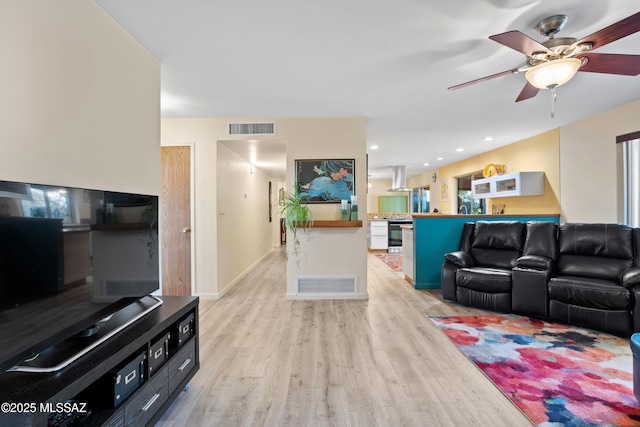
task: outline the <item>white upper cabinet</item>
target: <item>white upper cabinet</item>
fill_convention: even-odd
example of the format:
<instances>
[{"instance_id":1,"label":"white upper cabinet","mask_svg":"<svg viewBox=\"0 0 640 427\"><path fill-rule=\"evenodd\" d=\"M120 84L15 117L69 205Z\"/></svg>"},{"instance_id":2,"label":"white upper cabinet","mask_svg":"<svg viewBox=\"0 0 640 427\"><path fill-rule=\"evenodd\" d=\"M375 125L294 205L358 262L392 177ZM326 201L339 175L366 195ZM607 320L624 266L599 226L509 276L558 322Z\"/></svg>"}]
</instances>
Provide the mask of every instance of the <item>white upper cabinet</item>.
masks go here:
<instances>
[{"instance_id":1,"label":"white upper cabinet","mask_svg":"<svg viewBox=\"0 0 640 427\"><path fill-rule=\"evenodd\" d=\"M522 196L535 196L544 194L544 172L516 172L472 181L472 192L474 198L492 198Z\"/></svg>"}]
</instances>

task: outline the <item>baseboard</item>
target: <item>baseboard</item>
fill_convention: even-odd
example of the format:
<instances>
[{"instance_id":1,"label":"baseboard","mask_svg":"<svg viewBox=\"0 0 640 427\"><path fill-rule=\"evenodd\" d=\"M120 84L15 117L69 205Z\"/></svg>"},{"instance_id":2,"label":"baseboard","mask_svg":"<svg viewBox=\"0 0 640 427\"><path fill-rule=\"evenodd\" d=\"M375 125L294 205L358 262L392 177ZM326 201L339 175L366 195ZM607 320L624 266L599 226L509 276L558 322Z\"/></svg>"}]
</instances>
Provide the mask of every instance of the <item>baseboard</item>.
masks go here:
<instances>
[{"instance_id":1,"label":"baseboard","mask_svg":"<svg viewBox=\"0 0 640 427\"><path fill-rule=\"evenodd\" d=\"M413 285L415 289L421 290L428 289L441 289L441 284L439 283L414 283Z\"/></svg>"},{"instance_id":2,"label":"baseboard","mask_svg":"<svg viewBox=\"0 0 640 427\"><path fill-rule=\"evenodd\" d=\"M218 293L219 295L218 299L222 297L238 283L255 267L277 249L273 248L267 252L250 266L232 281L224 287L222 291Z\"/></svg>"},{"instance_id":3,"label":"baseboard","mask_svg":"<svg viewBox=\"0 0 640 427\"><path fill-rule=\"evenodd\" d=\"M216 300L220 299L220 294L218 293L200 293L196 295L203 300Z\"/></svg>"}]
</instances>

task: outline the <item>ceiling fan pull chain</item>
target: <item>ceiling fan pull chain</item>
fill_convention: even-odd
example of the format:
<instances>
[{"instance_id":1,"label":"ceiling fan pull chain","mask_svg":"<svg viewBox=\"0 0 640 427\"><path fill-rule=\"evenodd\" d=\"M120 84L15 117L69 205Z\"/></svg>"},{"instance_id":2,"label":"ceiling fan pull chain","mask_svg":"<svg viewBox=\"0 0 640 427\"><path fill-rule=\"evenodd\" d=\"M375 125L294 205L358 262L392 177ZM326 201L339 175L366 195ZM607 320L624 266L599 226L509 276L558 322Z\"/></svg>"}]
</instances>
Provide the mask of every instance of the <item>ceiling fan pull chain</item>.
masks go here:
<instances>
[{"instance_id":1,"label":"ceiling fan pull chain","mask_svg":"<svg viewBox=\"0 0 640 427\"><path fill-rule=\"evenodd\" d=\"M557 88L553 87L550 89L551 97L551 118L554 118L555 116L554 108L556 99L557 97L556 93L556 89Z\"/></svg>"}]
</instances>

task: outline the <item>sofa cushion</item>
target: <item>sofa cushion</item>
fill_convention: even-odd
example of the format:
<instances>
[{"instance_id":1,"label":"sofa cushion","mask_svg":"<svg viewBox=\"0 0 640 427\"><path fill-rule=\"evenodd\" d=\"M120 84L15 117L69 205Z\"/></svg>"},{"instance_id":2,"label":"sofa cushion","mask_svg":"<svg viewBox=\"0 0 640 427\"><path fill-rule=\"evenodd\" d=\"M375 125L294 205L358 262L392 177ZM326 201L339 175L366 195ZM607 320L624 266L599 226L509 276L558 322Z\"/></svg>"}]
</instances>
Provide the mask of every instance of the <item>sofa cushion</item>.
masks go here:
<instances>
[{"instance_id":1,"label":"sofa cushion","mask_svg":"<svg viewBox=\"0 0 640 427\"><path fill-rule=\"evenodd\" d=\"M511 292L511 283L512 271L508 269L485 268L481 267L474 267L472 268L459 268L456 274L456 284L457 286L487 293L498 293Z\"/></svg>"},{"instance_id":2,"label":"sofa cushion","mask_svg":"<svg viewBox=\"0 0 640 427\"><path fill-rule=\"evenodd\" d=\"M608 310L628 310L630 307L630 295L628 290L614 282L600 279L571 276L560 276L549 279L549 299L559 301L573 305Z\"/></svg>"},{"instance_id":3,"label":"sofa cushion","mask_svg":"<svg viewBox=\"0 0 640 427\"><path fill-rule=\"evenodd\" d=\"M633 229L627 226L614 224L590 224L570 223L561 225L559 232L559 250L560 254L557 265L557 275L564 275L590 277L611 280L617 280L620 273L633 266L634 256Z\"/></svg>"},{"instance_id":4,"label":"sofa cushion","mask_svg":"<svg viewBox=\"0 0 640 427\"><path fill-rule=\"evenodd\" d=\"M482 266L504 268L514 268L517 259L521 256L524 245L525 233L525 223L516 221L478 221L475 226L473 242L470 251L478 265Z\"/></svg>"},{"instance_id":5,"label":"sofa cushion","mask_svg":"<svg viewBox=\"0 0 640 427\"><path fill-rule=\"evenodd\" d=\"M574 276L589 277L618 282L620 274L632 266L633 262L629 260L601 257L574 255L562 255L558 260L556 267L556 271L558 275Z\"/></svg>"}]
</instances>

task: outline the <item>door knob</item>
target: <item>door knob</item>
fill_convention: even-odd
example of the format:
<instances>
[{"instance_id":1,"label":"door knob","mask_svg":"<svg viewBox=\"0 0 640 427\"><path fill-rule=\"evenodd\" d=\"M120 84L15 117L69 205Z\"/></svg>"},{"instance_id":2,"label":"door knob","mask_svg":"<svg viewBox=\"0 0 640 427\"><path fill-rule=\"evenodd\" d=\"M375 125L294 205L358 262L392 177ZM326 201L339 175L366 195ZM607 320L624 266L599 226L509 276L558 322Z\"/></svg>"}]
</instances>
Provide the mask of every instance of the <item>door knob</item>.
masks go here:
<instances>
[{"instance_id":1,"label":"door knob","mask_svg":"<svg viewBox=\"0 0 640 427\"><path fill-rule=\"evenodd\" d=\"M190 227L184 227L182 230L183 233L190 233L192 231Z\"/></svg>"}]
</instances>

